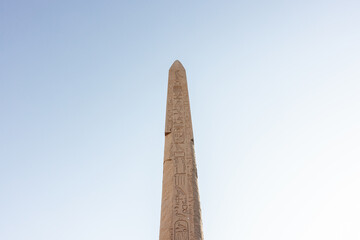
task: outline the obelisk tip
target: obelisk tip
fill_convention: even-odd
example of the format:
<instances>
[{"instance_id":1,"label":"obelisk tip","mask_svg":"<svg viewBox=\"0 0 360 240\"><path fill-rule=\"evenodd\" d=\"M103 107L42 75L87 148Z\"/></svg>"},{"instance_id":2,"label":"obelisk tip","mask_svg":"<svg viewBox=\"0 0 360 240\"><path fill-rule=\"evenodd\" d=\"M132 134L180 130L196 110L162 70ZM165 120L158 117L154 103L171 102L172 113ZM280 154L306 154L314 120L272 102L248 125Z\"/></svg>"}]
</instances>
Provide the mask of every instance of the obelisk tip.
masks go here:
<instances>
[{"instance_id":1,"label":"obelisk tip","mask_svg":"<svg viewBox=\"0 0 360 240\"><path fill-rule=\"evenodd\" d=\"M180 61L179 60L175 60L173 64L171 65L170 69L180 69L178 68L183 69L184 69L184 68Z\"/></svg>"}]
</instances>

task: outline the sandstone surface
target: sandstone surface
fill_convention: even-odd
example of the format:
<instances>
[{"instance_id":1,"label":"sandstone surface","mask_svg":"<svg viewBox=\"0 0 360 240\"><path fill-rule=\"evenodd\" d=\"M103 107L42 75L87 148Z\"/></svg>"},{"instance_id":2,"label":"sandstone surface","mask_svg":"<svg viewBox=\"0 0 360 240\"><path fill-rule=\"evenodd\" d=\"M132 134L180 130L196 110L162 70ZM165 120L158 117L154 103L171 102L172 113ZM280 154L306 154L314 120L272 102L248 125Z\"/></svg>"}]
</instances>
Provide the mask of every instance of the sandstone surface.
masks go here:
<instances>
[{"instance_id":1,"label":"sandstone surface","mask_svg":"<svg viewBox=\"0 0 360 240\"><path fill-rule=\"evenodd\" d=\"M160 240L202 240L203 238L200 203L198 189L197 172L194 148L194 143L188 89L185 69L177 59L171 67L169 71L166 114L165 133L165 140L163 170L162 202L161 209Z\"/></svg>"}]
</instances>

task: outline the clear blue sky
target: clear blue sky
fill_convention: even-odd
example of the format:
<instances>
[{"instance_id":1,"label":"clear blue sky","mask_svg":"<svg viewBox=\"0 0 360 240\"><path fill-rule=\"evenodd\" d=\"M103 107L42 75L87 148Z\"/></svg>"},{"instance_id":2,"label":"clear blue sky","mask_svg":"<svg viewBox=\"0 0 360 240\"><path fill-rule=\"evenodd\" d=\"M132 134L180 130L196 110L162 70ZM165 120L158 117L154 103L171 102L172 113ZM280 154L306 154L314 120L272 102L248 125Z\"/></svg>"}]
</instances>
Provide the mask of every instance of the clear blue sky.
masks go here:
<instances>
[{"instance_id":1,"label":"clear blue sky","mask_svg":"<svg viewBox=\"0 0 360 240\"><path fill-rule=\"evenodd\" d=\"M205 239L279 240L360 239L360 1L106 1L63 0L59 1L37 0L1 0L0 8L0 240L73 240L158 239L159 228L167 78L168 70L174 60L180 59L187 71L194 131Z\"/></svg>"}]
</instances>

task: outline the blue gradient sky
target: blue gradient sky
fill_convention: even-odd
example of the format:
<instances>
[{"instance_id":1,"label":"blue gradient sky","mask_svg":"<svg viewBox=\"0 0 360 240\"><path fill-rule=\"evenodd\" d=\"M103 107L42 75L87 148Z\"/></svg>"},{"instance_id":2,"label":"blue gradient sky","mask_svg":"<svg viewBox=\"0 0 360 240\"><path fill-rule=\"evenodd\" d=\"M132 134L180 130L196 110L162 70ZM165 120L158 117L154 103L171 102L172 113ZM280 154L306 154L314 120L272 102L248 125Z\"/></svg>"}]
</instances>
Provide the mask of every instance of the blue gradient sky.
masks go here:
<instances>
[{"instance_id":1,"label":"blue gradient sky","mask_svg":"<svg viewBox=\"0 0 360 240\"><path fill-rule=\"evenodd\" d=\"M157 239L159 230L166 94L168 69L175 59L180 59L187 71L194 131L205 240L231 239L262 240L360 239L360 2L354 1L102 1L64 0L60 1L36 0L29 1L1 0L0 8L0 240L44 240Z\"/></svg>"}]
</instances>

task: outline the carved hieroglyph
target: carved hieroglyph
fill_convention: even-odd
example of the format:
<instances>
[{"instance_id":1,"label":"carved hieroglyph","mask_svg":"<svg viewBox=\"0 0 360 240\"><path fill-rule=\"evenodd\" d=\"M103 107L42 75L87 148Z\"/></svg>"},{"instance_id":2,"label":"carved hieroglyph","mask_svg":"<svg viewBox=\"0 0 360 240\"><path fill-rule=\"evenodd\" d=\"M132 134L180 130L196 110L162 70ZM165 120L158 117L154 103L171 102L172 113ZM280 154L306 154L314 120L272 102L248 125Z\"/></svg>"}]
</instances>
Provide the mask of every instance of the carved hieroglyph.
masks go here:
<instances>
[{"instance_id":1,"label":"carved hieroglyph","mask_svg":"<svg viewBox=\"0 0 360 240\"><path fill-rule=\"evenodd\" d=\"M195 159L193 134L190 110L188 90L185 69L178 60L174 62L169 71L166 117L165 132L165 144L163 170L163 179L160 234L160 240L203 240L202 226L200 205L197 178L197 171Z\"/></svg>"}]
</instances>

